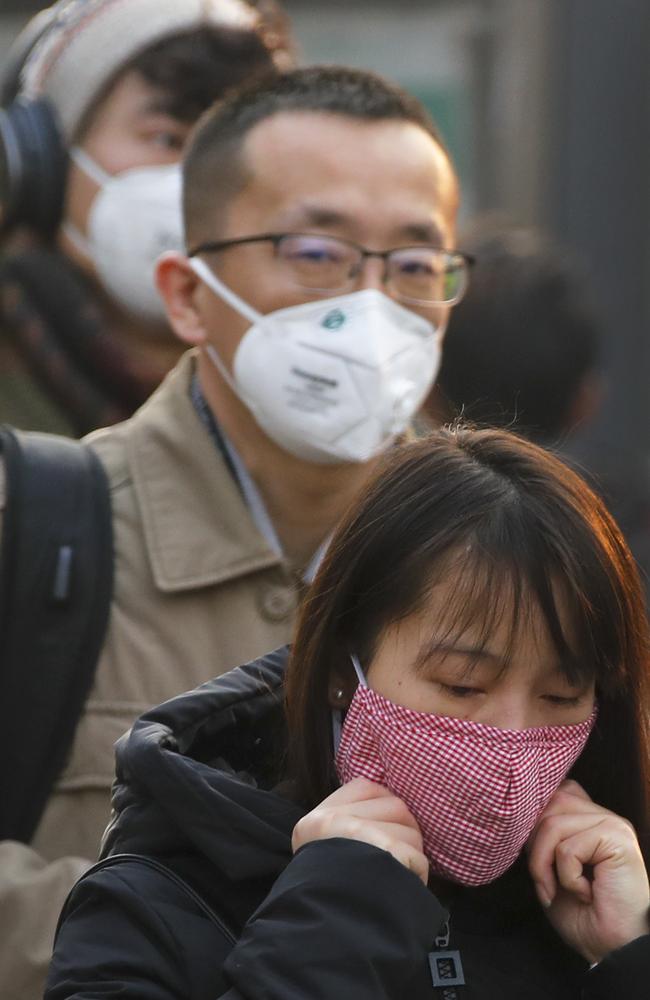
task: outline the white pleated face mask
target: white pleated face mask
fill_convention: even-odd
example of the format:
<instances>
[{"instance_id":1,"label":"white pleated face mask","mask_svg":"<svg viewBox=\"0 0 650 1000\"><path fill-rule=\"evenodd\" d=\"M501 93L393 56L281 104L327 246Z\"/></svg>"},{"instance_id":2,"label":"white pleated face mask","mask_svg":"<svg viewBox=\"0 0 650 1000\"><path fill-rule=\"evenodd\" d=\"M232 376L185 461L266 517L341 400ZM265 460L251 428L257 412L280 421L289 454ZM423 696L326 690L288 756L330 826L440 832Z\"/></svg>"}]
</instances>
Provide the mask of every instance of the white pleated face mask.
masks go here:
<instances>
[{"instance_id":1,"label":"white pleated face mask","mask_svg":"<svg viewBox=\"0 0 650 1000\"><path fill-rule=\"evenodd\" d=\"M129 311L145 319L160 320L165 318L164 306L155 285L155 267L158 257L166 250L183 251L184 241L181 201L181 169L179 164L135 168L113 175L108 174L80 148L71 149L70 157L82 171L101 186L90 208L86 238L68 220L63 227L66 234L81 253L92 261L100 280L110 294Z\"/></svg>"},{"instance_id":2,"label":"white pleated face mask","mask_svg":"<svg viewBox=\"0 0 650 1000\"><path fill-rule=\"evenodd\" d=\"M203 260L193 258L192 268L211 290L252 323L236 349L231 375L211 344L205 350L226 381L251 412L262 429L278 446L304 460L316 463L364 462L380 452L404 431L429 392L440 366L440 343L443 330L373 288L277 310L265 315L259 314L221 282Z\"/></svg>"}]
</instances>

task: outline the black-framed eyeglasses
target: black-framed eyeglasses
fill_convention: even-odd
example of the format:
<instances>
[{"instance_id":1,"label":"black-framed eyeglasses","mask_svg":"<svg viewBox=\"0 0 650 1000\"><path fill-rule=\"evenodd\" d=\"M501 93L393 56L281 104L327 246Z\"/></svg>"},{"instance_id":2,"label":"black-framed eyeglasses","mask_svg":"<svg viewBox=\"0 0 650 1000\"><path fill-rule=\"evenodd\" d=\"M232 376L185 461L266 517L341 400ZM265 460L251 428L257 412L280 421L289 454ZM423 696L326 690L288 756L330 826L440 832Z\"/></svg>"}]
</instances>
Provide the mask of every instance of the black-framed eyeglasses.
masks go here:
<instances>
[{"instance_id":1,"label":"black-framed eyeglasses","mask_svg":"<svg viewBox=\"0 0 650 1000\"><path fill-rule=\"evenodd\" d=\"M464 252L425 245L406 246L382 251L373 251L346 239L327 235L303 233L266 233L219 241L204 242L191 249L189 256L219 252L236 246L266 242L273 243L275 256L286 265L288 274L299 288L318 293L344 292L352 287L366 259L375 257L383 260L385 266L384 281L387 291L404 302L421 305L452 305L460 301L467 287L470 269L475 259Z\"/></svg>"}]
</instances>

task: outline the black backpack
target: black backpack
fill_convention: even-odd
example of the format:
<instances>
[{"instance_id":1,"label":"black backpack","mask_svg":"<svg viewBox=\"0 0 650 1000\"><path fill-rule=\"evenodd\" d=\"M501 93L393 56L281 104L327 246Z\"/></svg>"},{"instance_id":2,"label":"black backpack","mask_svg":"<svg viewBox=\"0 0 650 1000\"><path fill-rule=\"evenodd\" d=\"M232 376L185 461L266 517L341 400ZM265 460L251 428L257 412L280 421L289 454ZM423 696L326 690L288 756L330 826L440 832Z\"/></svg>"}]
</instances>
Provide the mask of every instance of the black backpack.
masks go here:
<instances>
[{"instance_id":1,"label":"black backpack","mask_svg":"<svg viewBox=\"0 0 650 1000\"><path fill-rule=\"evenodd\" d=\"M92 449L81 442L49 434L23 432L0 426L0 445L5 467L5 503L0 550L0 838L30 842L55 782L66 762L80 715L90 690L108 621L113 583L113 552L111 506L106 472Z\"/></svg>"}]
</instances>

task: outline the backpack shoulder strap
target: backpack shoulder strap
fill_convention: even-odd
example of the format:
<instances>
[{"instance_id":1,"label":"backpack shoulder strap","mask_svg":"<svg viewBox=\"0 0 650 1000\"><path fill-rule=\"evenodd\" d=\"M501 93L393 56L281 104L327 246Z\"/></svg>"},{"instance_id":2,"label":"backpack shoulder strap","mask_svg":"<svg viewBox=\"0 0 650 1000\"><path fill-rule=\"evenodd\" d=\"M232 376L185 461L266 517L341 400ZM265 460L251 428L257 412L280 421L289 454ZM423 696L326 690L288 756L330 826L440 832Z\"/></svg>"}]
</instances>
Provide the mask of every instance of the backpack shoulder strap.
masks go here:
<instances>
[{"instance_id":1,"label":"backpack shoulder strap","mask_svg":"<svg viewBox=\"0 0 650 1000\"><path fill-rule=\"evenodd\" d=\"M60 914L55 936L55 942L60 929L68 914L76 887L82 882L97 873L112 868L118 868L129 865L152 870L176 887L180 893L189 899L197 910L216 926L221 934L230 945L235 945L237 938L235 932L224 920L189 883L167 865L153 857L132 853L122 853L100 860L81 876L69 894Z\"/></svg>"},{"instance_id":2,"label":"backpack shoulder strap","mask_svg":"<svg viewBox=\"0 0 650 1000\"><path fill-rule=\"evenodd\" d=\"M0 838L30 841L53 786L65 764L79 717L92 683L109 616L113 577L112 522L108 480L98 457L86 444L54 435L19 431L0 426L0 443L5 475L5 501L0 552Z\"/></svg>"}]
</instances>

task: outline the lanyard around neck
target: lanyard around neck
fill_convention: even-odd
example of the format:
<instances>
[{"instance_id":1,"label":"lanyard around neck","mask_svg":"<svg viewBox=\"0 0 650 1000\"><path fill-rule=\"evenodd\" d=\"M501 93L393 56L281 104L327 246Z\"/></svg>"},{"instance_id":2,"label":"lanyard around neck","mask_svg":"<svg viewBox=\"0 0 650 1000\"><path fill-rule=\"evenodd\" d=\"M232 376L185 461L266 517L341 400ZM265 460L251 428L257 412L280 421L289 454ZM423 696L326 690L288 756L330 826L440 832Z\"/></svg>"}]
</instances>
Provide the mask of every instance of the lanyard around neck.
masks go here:
<instances>
[{"instance_id":1,"label":"lanyard around neck","mask_svg":"<svg viewBox=\"0 0 650 1000\"><path fill-rule=\"evenodd\" d=\"M196 373L191 384L191 397L198 416L205 425L217 448L227 462L241 492L254 524L276 556L284 560L285 556L282 546L262 496L236 448L216 421L203 396ZM313 580L330 542L332 535L328 535L315 552L302 575L303 583L310 584Z\"/></svg>"}]
</instances>

